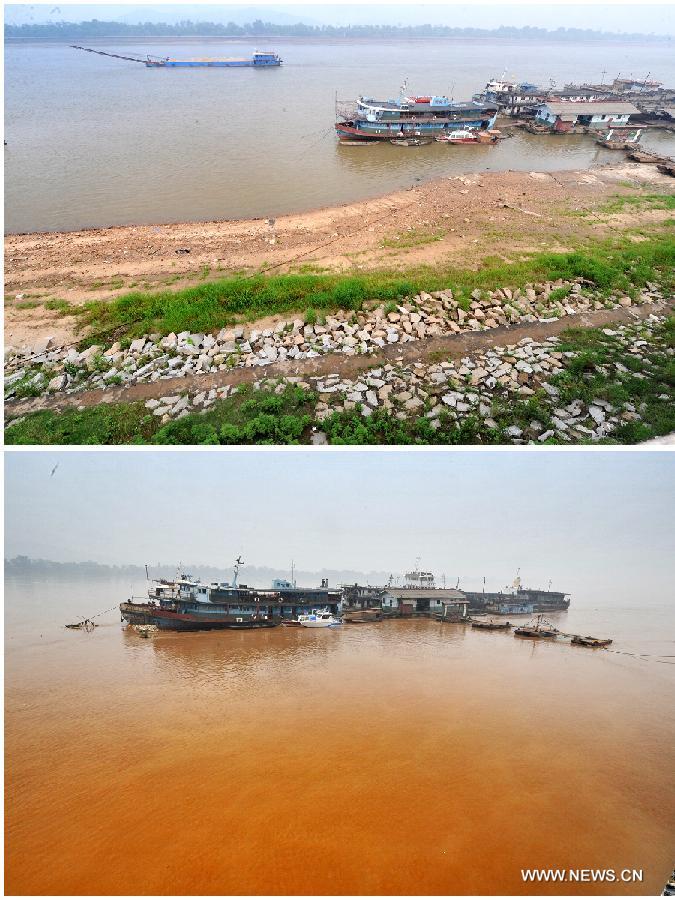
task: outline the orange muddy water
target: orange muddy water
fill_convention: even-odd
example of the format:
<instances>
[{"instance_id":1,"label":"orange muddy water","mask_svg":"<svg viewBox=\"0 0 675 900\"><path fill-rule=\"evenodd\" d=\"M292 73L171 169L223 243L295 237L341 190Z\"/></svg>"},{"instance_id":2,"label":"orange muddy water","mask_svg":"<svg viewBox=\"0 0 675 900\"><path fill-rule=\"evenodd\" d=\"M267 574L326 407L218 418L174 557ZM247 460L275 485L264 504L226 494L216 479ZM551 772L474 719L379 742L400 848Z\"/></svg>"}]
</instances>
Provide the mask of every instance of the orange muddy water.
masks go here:
<instances>
[{"instance_id":1,"label":"orange muddy water","mask_svg":"<svg viewBox=\"0 0 675 900\"><path fill-rule=\"evenodd\" d=\"M553 616L559 628L616 637L611 652L526 640L423 619L317 630L279 628L262 632L163 634L144 640L108 613L93 634L65 631L62 625L76 613L91 614L126 597L128 584L9 581L6 599L6 891L13 894L247 894L660 893L672 867L675 812L675 649L672 612L663 605L650 610L588 606ZM522 882L522 868L643 869L642 883L529 885Z\"/></svg>"}]
</instances>

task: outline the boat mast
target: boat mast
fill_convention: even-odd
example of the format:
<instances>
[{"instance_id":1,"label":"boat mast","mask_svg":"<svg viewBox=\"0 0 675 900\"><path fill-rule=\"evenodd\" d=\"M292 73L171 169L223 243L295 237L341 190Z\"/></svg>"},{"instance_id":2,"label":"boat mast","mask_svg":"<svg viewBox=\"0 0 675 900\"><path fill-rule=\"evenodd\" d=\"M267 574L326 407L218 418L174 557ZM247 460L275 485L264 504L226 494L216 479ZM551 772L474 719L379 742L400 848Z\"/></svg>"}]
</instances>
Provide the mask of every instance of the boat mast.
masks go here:
<instances>
[{"instance_id":1,"label":"boat mast","mask_svg":"<svg viewBox=\"0 0 675 900\"><path fill-rule=\"evenodd\" d=\"M237 580L240 567L243 563L243 559L239 555L235 562L233 574L233 587L236 588L238 587Z\"/></svg>"}]
</instances>

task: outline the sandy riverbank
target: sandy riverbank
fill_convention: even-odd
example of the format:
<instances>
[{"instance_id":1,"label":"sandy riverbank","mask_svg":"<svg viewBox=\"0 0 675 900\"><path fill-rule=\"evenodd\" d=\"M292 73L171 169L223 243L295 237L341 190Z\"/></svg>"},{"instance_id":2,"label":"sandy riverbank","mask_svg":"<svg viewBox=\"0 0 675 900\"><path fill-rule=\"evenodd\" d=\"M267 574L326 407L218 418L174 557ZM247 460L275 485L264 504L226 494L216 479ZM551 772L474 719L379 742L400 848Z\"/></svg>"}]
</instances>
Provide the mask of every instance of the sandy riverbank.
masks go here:
<instances>
[{"instance_id":1,"label":"sandy riverbank","mask_svg":"<svg viewBox=\"0 0 675 900\"><path fill-rule=\"evenodd\" d=\"M72 334L72 323L43 307L44 301L61 298L73 303L116 296L134 289L178 289L208 278L239 271L297 271L302 265L332 271L379 269L408 269L422 265L473 265L489 254L511 259L519 252L547 249L563 250L584 236L599 235L638 224L656 224L669 216L665 210L644 210L599 217L593 212L608 196L646 186L662 191L674 183L651 166L622 163L584 171L470 174L439 179L371 200L280 217L275 220L247 220L118 227L70 232L9 235L5 237L5 342L19 345L47 334L66 341Z\"/></svg>"}]
</instances>

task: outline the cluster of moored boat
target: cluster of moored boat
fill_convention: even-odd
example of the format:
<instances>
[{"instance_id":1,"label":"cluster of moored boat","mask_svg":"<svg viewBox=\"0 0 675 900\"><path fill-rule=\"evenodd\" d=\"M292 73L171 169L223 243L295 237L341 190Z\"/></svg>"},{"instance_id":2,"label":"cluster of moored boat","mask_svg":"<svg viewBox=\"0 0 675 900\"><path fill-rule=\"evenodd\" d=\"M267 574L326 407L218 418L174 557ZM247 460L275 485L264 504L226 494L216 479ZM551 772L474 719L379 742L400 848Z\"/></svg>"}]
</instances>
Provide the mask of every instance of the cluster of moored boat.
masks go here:
<instances>
[{"instance_id":1,"label":"cluster of moored boat","mask_svg":"<svg viewBox=\"0 0 675 900\"><path fill-rule=\"evenodd\" d=\"M513 629L514 636L538 639L565 637L569 635L557 629L540 615L531 622L522 626L514 627L512 623L492 620L473 620L470 627L480 630L501 631ZM608 646L613 643L611 639L602 639L590 636L571 635L571 643L576 645L600 648Z\"/></svg>"}]
</instances>

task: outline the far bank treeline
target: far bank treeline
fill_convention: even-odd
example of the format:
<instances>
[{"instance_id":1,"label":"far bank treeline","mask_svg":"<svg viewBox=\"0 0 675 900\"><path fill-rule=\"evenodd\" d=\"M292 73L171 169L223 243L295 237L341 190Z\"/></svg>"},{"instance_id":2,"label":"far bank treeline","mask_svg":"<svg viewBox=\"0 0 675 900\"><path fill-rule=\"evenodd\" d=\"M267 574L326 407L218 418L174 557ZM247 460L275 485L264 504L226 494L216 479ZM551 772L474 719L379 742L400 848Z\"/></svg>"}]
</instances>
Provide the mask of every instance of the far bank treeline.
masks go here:
<instances>
[{"instance_id":1,"label":"far bank treeline","mask_svg":"<svg viewBox=\"0 0 675 900\"><path fill-rule=\"evenodd\" d=\"M501 26L495 29L490 29L423 24L414 26L374 25L340 26L324 25L308 25L301 22L284 25L258 20L238 26L235 22L221 23L185 20L174 24L149 22L133 24L93 19L85 22L53 22L16 25L5 24L5 39L26 39L79 40L104 38L211 36L236 37L253 36L340 38L419 38L432 37L549 40L568 42L591 41L648 41L673 42L675 37L666 35L620 34L594 30L562 27L552 30L528 26L523 27Z\"/></svg>"}]
</instances>

